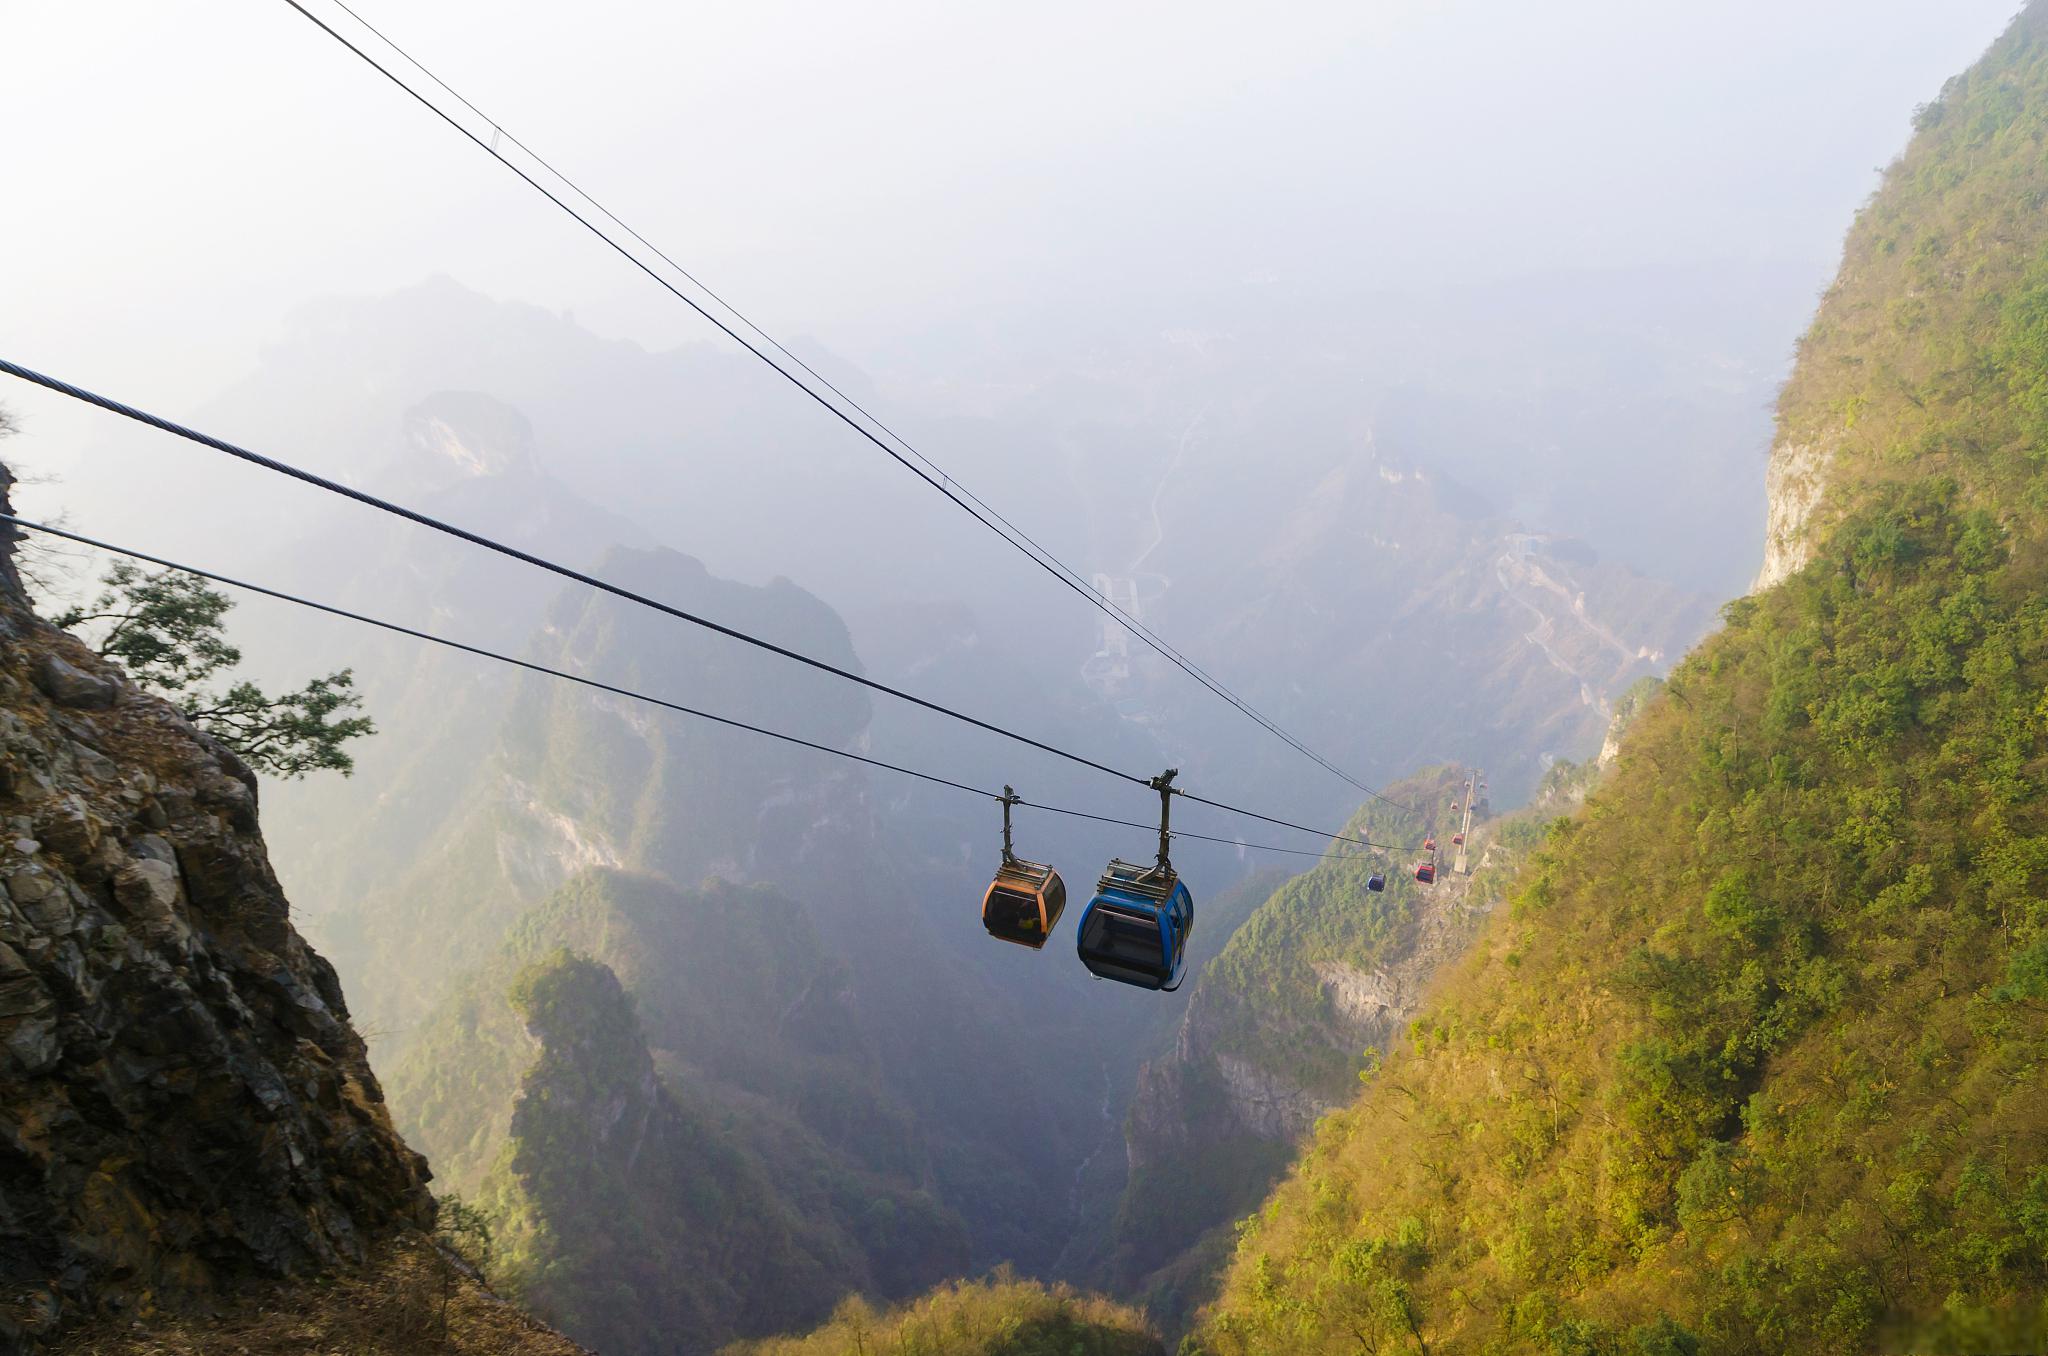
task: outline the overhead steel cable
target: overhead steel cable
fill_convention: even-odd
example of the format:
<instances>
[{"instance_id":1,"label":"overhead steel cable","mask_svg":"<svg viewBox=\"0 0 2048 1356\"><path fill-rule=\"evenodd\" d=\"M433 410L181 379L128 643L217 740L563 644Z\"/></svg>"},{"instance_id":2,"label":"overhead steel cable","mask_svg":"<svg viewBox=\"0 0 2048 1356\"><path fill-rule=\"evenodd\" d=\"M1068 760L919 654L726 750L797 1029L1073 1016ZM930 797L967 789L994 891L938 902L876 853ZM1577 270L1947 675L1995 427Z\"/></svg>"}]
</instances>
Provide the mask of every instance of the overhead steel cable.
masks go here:
<instances>
[{"instance_id":1,"label":"overhead steel cable","mask_svg":"<svg viewBox=\"0 0 2048 1356\"><path fill-rule=\"evenodd\" d=\"M938 464L853 399L525 143L503 131L503 126L344 2L335 0L337 7L491 128L488 141L297 0L285 0L293 9L533 188L633 265L826 410L1159 654L1275 737L1364 794L1405 810L1411 810L1342 770L1269 719L1088 583L1080 575L940 468ZM640 244L880 431L879 436L719 318L499 150L499 138L510 141L565 188Z\"/></svg>"},{"instance_id":2,"label":"overhead steel cable","mask_svg":"<svg viewBox=\"0 0 2048 1356\"><path fill-rule=\"evenodd\" d=\"M1148 778L1125 772L1082 755L1014 731L694 613L484 535L191 428L1 358L0 371L10 375L414 523L726 637L1105 774L1140 785L1149 785Z\"/></svg>"},{"instance_id":3,"label":"overhead steel cable","mask_svg":"<svg viewBox=\"0 0 2048 1356\"><path fill-rule=\"evenodd\" d=\"M1342 835L1328 835L1323 831L1224 802L1208 798L1175 787L1173 793L1188 801L1277 826L1325 836L1342 838ZM1346 839L1361 842L1366 840Z\"/></svg>"},{"instance_id":4,"label":"overhead steel cable","mask_svg":"<svg viewBox=\"0 0 2048 1356\"><path fill-rule=\"evenodd\" d=\"M1152 789L1153 779L1130 773L971 715L631 590L603 579L189 427L0 357L0 372L362 504L583 585L963 723L1113 777ZM1377 846L1362 839L1303 826L1224 803L1192 796L1176 788L1175 793L1215 808L1334 840Z\"/></svg>"},{"instance_id":5,"label":"overhead steel cable","mask_svg":"<svg viewBox=\"0 0 2048 1356\"><path fill-rule=\"evenodd\" d=\"M1312 849L1289 848L1247 842L1243 840L1170 828L1168 837L1176 839L1186 838L1254 850L1289 854L1325 860L1356 858L1359 854L1347 851L1318 852ZM1016 803L1020 806L1069 817L1138 829L1156 833L1158 826L1038 803L1020 798ZM1374 849L1385 852L1403 852L1411 850L1373 843L1361 839L1341 838L1345 843Z\"/></svg>"},{"instance_id":6,"label":"overhead steel cable","mask_svg":"<svg viewBox=\"0 0 2048 1356\"><path fill-rule=\"evenodd\" d=\"M310 598L101 540L75 531L0 513L0 523L56 538L449 649L786 743L999 802L1003 795L956 780L718 714L653 695ZM1245 849L1322 858L1350 857L1356 854L1282 847L1184 831L1174 831L1173 836L1235 846ZM1015 804L1053 814L1154 832L1157 826L1019 798ZM1394 849L1360 839L1344 838L1347 843L1390 851Z\"/></svg>"},{"instance_id":7,"label":"overhead steel cable","mask_svg":"<svg viewBox=\"0 0 2048 1356\"><path fill-rule=\"evenodd\" d=\"M513 145L567 189L704 294L917 461L929 475L907 465L894 449L884 446L883 451L913 471L1067 585L1148 646L1256 722L1357 789L1384 801L1388 798L1335 767L1265 717L1076 571L814 367L547 159L515 135L344 0L330 2L493 130L493 141L484 148L509 168L514 168L495 147L499 138ZM319 26L417 98L417 93L325 24ZM302 5L286 0L305 15Z\"/></svg>"}]
</instances>

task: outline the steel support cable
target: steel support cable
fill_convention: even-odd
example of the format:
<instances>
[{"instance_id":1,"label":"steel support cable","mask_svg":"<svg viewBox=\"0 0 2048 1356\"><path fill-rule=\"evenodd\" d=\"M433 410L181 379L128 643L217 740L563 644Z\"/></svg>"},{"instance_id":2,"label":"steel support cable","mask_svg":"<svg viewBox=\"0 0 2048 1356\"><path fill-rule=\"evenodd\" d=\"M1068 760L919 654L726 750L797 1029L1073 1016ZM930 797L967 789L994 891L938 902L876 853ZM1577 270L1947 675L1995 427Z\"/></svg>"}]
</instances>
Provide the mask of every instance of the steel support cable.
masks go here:
<instances>
[{"instance_id":1,"label":"steel support cable","mask_svg":"<svg viewBox=\"0 0 2048 1356\"><path fill-rule=\"evenodd\" d=\"M168 559L70 530L0 513L0 524L32 531L428 643L617 696L996 801L1004 796L966 783L732 718L557 668L253 582ZM1349 852L1322 852L1254 843L1213 835L1176 831L1173 836L1235 846L1246 849L1328 859L1357 855ZM1152 832L1154 825L1020 799L1015 804L1049 813ZM1385 850L1395 849L1347 837L1344 842Z\"/></svg>"},{"instance_id":2,"label":"steel support cable","mask_svg":"<svg viewBox=\"0 0 2048 1356\"><path fill-rule=\"evenodd\" d=\"M415 523L471 544L749 645L1113 777L1149 788L1153 781L1022 734L681 609L575 569L224 440L0 357L0 372ZM1377 847L1386 845L1281 819L1175 788L1173 794L1220 810L1337 841Z\"/></svg>"},{"instance_id":3,"label":"steel support cable","mask_svg":"<svg viewBox=\"0 0 2048 1356\"><path fill-rule=\"evenodd\" d=\"M710 285L636 229L539 152L513 134L373 22L343 0L330 2L493 130L493 136L516 147L560 183L657 258L863 418L933 474L948 492L956 491L1018 544L1091 594L1097 606L1146 643L1257 720L1257 712L1224 690L1196 663L1115 602L1103 596L1076 571L867 408L807 362ZM361 51L341 40L360 56Z\"/></svg>"},{"instance_id":4,"label":"steel support cable","mask_svg":"<svg viewBox=\"0 0 2048 1356\"><path fill-rule=\"evenodd\" d=\"M1149 786L1151 781L1026 736L677 608L587 574L252 451L1 358L1 372L340 495L604 592L633 602L990 732L1126 781ZM1333 840L1373 847L1387 846L1339 833L1328 832L1176 789L1174 795L1224 811ZM1220 843L1239 840L1216 838Z\"/></svg>"},{"instance_id":5,"label":"steel support cable","mask_svg":"<svg viewBox=\"0 0 2048 1356\"><path fill-rule=\"evenodd\" d=\"M668 251L641 235L632 223L605 205L586 188L568 176L545 156L508 131L504 131L504 126L470 100L468 96L438 76L434 70L395 39L342 0L330 0L334 6L352 18L381 43L405 59L409 66L433 82L482 121L492 127L492 145L485 145L485 150L502 162L507 159L496 151L496 142L501 137L514 145L565 187L605 219L623 231L648 252L675 270L679 277L718 303L743 326L790 361L805 371L805 375L835 395L864 420L888 436L891 441L921 463L931 474L925 479L941 492L965 508L1000 536L1012 539L1012 543L1042 567L1056 571L1069 588L1079 588L1093 604L1119 625L1140 639L1195 680L1219 696L1266 729L1310 758L1314 758L1325 768L1360 791L1383 800L1387 798L1324 761L1311 750L1300 745L1295 739L1230 690L1166 639L1125 610L1081 577L1081 573L1055 555L994 506L969 489L965 483L947 471L881 418L813 367L776 337L754 321L753 317L726 299L713 287L682 266ZM378 61L372 61L354 45L327 27L321 26L340 43L376 67ZM410 86L406 86L388 71L383 74L412 93ZM882 450L895 458L895 453L886 447ZM293 6L303 13L301 6ZM935 484L931 475L938 477ZM506 168L513 168L507 161ZM899 463L904 460L897 456Z\"/></svg>"},{"instance_id":6,"label":"steel support cable","mask_svg":"<svg viewBox=\"0 0 2048 1356\"><path fill-rule=\"evenodd\" d=\"M226 441L0 358L1 372L404 519L474 545L883 694L1117 778L1147 787L1150 780L1033 738L720 623L456 525Z\"/></svg>"},{"instance_id":7,"label":"steel support cable","mask_svg":"<svg viewBox=\"0 0 2048 1356\"><path fill-rule=\"evenodd\" d=\"M297 0L285 0L293 9L529 185L633 265L850 428L914 474L1163 657L1281 741L1364 794L1407 811L1411 809L1351 776L1271 721L1086 582L1076 572L948 474L904 438L846 394L517 137L504 133L500 124L341 0L336 6L493 129L488 142ZM501 136L522 150L557 181L694 285L761 339L789 359L922 464L917 465L717 317L580 212L501 153L496 143Z\"/></svg>"}]
</instances>

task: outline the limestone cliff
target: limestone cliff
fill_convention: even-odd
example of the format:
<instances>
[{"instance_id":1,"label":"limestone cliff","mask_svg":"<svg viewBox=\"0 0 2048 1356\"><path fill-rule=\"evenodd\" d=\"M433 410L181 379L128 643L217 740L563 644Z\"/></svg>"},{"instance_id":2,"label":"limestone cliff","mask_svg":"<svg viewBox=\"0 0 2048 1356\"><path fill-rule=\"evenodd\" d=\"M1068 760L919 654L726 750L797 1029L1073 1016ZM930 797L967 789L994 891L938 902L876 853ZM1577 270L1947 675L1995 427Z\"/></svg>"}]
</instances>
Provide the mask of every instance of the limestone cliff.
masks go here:
<instances>
[{"instance_id":1,"label":"limestone cliff","mask_svg":"<svg viewBox=\"0 0 2048 1356\"><path fill-rule=\"evenodd\" d=\"M1782 436L1773 446L1766 474L1767 506L1765 556L1753 588L1756 592L1772 587L1800 569L1810 557L1809 524L1826 488L1827 451L1820 443Z\"/></svg>"},{"instance_id":2,"label":"limestone cliff","mask_svg":"<svg viewBox=\"0 0 2048 1356\"><path fill-rule=\"evenodd\" d=\"M35 618L11 563L0 567L0 1022L0 1351L94 1318L125 1320L224 1296L254 1280L297 1276L361 1262L395 1234L433 1222L425 1162L396 1135L332 969L296 933L257 827L257 779L239 759L76 640ZM0 509L12 479L0 468Z\"/></svg>"}]
</instances>

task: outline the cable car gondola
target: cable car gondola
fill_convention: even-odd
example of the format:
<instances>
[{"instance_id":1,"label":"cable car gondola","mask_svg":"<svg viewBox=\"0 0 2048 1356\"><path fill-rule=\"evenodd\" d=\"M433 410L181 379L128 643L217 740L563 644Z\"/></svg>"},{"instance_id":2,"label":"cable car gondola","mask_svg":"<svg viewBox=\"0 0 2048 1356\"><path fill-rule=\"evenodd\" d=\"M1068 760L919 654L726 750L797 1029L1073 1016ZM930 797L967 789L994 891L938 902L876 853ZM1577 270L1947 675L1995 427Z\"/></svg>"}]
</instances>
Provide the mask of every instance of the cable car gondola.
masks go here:
<instances>
[{"instance_id":1,"label":"cable car gondola","mask_svg":"<svg viewBox=\"0 0 2048 1356\"><path fill-rule=\"evenodd\" d=\"M1460 832L1453 835L1452 842L1453 846L1463 846L1465 843L1465 837L1464 833Z\"/></svg>"},{"instance_id":2,"label":"cable car gondola","mask_svg":"<svg viewBox=\"0 0 2048 1356\"><path fill-rule=\"evenodd\" d=\"M1149 989L1171 991L1177 988L1183 976L1186 943L1193 925L1192 897L1170 863L1169 807L1174 770L1170 769L1150 783L1161 795L1161 820L1157 864L1148 868L1116 859L1110 863L1078 924L1077 951L1083 964L1094 976Z\"/></svg>"},{"instance_id":3,"label":"cable car gondola","mask_svg":"<svg viewBox=\"0 0 2048 1356\"><path fill-rule=\"evenodd\" d=\"M1415 880L1426 885L1433 884L1435 879L1435 865L1433 861L1420 863L1415 870Z\"/></svg>"},{"instance_id":4,"label":"cable car gondola","mask_svg":"<svg viewBox=\"0 0 2048 1356\"><path fill-rule=\"evenodd\" d=\"M1384 892L1386 884L1386 879L1384 873L1374 873L1368 878L1367 889L1372 892Z\"/></svg>"},{"instance_id":5,"label":"cable car gondola","mask_svg":"<svg viewBox=\"0 0 2048 1356\"><path fill-rule=\"evenodd\" d=\"M1062 914L1066 896L1065 885L1054 867L1018 858L1012 851L1011 810L1021 800L1007 784L1001 801L1003 809L1003 835L1002 862L984 897L981 920L991 937L1042 950Z\"/></svg>"},{"instance_id":6,"label":"cable car gondola","mask_svg":"<svg viewBox=\"0 0 2048 1356\"><path fill-rule=\"evenodd\" d=\"M1426 838L1423 847L1424 851L1428 852L1433 854L1436 850L1437 846L1435 839L1432 837Z\"/></svg>"}]
</instances>

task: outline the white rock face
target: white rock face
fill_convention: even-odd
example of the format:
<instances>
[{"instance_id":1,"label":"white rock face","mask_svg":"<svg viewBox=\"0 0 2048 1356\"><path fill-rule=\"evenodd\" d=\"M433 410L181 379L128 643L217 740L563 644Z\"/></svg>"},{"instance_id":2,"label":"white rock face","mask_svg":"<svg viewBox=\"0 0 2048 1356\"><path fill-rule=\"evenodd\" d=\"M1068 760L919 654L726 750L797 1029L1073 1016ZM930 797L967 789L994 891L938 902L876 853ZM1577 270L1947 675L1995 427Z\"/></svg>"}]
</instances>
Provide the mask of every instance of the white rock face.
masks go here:
<instances>
[{"instance_id":1,"label":"white rock face","mask_svg":"<svg viewBox=\"0 0 2048 1356\"><path fill-rule=\"evenodd\" d=\"M1294 1142L1305 1136L1320 1116L1336 1108L1338 1104L1318 1097L1275 1074L1234 1057L1218 1053L1215 1062L1237 1120L1251 1133L1270 1140Z\"/></svg>"},{"instance_id":2,"label":"white rock face","mask_svg":"<svg viewBox=\"0 0 2048 1356\"><path fill-rule=\"evenodd\" d=\"M1597 757L1597 766L1604 769L1612 765L1618 757L1621 750L1621 741L1622 727L1620 721L1611 721L1601 749Z\"/></svg>"},{"instance_id":3,"label":"white rock face","mask_svg":"<svg viewBox=\"0 0 2048 1356\"><path fill-rule=\"evenodd\" d=\"M1773 447L1767 471L1767 519L1765 557L1752 591L1762 591L1784 580L1808 563L1812 547L1806 535L1808 521L1821 500L1826 484L1827 450L1816 444L1782 441Z\"/></svg>"},{"instance_id":4,"label":"white rock face","mask_svg":"<svg viewBox=\"0 0 2048 1356\"><path fill-rule=\"evenodd\" d=\"M1403 1025L1414 1013L1414 1000L1402 978L1383 969L1368 971L1337 961L1321 961L1313 964L1320 986L1330 998L1334 1012L1364 1037L1379 1038Z\"/></svg>"},{"instance_id":5,"label":"white rock face","mask_svg":"<svg viewBox=\"0 0 2048 1356\"><path fill-rule=\"evenodd\" d=\"M448 478L467 479L539 473L532 426L522 413L490 396L473 392L444 391L433 394L406 412L406 435L423 464L437 468L436 483L445 483Z\"/></svg>"}]
</instances>

